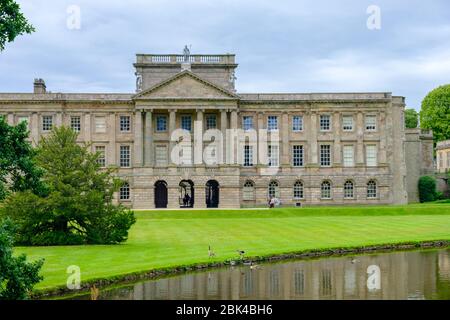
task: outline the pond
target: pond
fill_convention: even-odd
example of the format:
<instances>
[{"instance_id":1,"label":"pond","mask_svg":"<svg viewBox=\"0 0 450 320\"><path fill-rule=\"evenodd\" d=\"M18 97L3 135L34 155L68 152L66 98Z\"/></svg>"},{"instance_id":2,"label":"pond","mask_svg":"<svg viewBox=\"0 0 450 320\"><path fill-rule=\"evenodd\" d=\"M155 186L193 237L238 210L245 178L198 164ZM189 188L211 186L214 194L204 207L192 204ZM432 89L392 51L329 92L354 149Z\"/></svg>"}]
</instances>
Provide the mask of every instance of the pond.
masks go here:
<instances>
[{"instance_id":1,"label":"pond","mask_svg":"<svg viewBox=\"0 0 450 320\"><path fill-rule=\"evenodd\" d=\"M225 299L237 300L280 299L285 300L308 299L441 299L450 300L450 248L441 250L424 250L326 258L265 263L254 266L239 266L216 269L139 282L110 289L104 289L100 291L99 299L110 300L122 299L131 300L147 300L170 299L208 300ZM71 299L90 299L90 294L75 297Z\"/></svg>"}]
</instances>

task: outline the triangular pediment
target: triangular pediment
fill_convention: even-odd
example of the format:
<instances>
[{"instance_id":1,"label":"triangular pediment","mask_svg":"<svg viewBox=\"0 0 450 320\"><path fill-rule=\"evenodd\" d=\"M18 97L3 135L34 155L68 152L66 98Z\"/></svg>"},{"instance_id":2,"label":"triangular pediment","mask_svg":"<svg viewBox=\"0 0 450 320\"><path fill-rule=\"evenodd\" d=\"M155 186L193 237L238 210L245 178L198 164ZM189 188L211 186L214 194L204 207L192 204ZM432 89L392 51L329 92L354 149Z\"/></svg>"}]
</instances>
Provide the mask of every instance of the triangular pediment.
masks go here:
<instances>
[{"instance_id":1,"label":"triangular pediment","mask_svg":"<svg viewBox=\"0 0 450 320\"><path fill-rule=\"evenodd\" d=\"M240 98L236 94L210 82L201 78L190 71L184 71L158 84L135 95L133 99L215 99L227 99L235 100Z\"/></svg>"}]
</instances>

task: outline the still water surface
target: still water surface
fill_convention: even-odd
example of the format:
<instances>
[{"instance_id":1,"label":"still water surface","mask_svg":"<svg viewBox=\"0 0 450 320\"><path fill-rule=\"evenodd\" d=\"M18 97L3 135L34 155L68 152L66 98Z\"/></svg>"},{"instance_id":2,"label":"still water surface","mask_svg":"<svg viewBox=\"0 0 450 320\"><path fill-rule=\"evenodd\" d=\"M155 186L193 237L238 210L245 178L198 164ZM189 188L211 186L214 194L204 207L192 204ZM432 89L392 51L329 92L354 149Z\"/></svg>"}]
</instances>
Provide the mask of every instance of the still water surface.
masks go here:
<instances>
[{"instance_id":1,"label":"still water surface","mask_svg":"<svg viewBox=\"0 0 450 320\"><path fill-rule=\"evenodd\" d=\"M120 288L101 290L99 299L113 300L120 299L143 300L176 299L210 300L221 299L376 299L443 299L450 300L450 248L442 250L428 250L339 257L310 260L300 260L261 264L257 266L238 266L185 274L127 285ZM90 299L89 295L76 297L76 299Z\"/></svg>"}]
</instances>

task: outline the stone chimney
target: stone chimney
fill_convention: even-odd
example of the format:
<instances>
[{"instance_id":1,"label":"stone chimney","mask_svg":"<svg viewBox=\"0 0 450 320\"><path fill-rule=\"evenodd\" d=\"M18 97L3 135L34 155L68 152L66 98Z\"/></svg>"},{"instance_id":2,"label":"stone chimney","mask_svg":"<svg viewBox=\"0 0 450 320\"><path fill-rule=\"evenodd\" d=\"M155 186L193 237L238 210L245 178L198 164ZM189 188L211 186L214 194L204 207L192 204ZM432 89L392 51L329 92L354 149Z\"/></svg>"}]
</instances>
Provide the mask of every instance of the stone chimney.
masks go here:
<instances>
[{"instance_id":1,"label":"stone chimney","mask_svg":"<svg viewBox=\"0 0 450 320\"><path fill-rule=\"evenodd\" d=\"M38 78L34 79L34 93L37 94L42 94L46 93L46 87L45 82L42 78L36 79Z\"/></svg>"}]
</instances>

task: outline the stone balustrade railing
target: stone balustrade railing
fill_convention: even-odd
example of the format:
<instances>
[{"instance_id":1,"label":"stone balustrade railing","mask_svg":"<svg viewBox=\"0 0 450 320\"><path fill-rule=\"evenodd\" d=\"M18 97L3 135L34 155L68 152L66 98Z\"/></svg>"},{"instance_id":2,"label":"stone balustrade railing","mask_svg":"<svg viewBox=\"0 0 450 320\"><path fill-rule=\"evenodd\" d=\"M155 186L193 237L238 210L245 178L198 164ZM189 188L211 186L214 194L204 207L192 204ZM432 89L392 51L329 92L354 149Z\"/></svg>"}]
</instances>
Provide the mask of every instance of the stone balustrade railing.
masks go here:
<instances>
[{"instance_id":1,"label":"stone balustrade railing","mask_svg":"<svg viewBox=\"0 0 450 320\"><path fill-rule=\"evenodd\" d=\"M141 64L178 64L184 62L186 58L184 55L174 54L163 55L155 54L138 54L136 63ZM192 64L235 64L235 54L219 54L217 55L191 55L187 56L188 61Z\"/></svg>"},{"instance_id":2,"label":"stone balustrade railing","mask_svg":"<svg viewBox=\"0 0 450 320\"><path fill-rule=\"evenodd\" d=\"M443 141L437 142L437 144L436 148L439 149L445 149L450 148L450 140L447 140Z\"/></svg>"}]
</instances>

